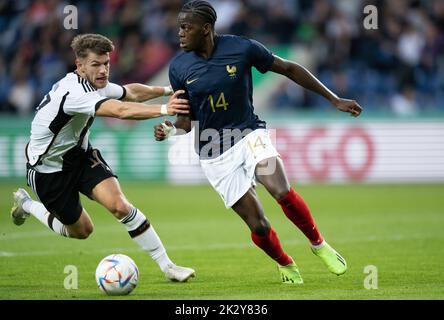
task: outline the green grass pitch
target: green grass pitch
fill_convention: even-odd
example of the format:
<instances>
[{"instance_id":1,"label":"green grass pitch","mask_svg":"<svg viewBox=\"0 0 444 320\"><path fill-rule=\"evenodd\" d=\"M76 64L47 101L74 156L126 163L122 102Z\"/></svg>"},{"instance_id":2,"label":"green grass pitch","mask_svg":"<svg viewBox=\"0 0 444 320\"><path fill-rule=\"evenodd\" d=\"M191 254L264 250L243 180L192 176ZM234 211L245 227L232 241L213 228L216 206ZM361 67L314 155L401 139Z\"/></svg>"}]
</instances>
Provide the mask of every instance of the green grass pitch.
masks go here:
<instances>
[{"instance_id":1,"label":"green grass pitch","mask_svg":"<svg viewBox=\"0 0 444 320\"><path fill-rule=\"evenodd\" d=\"M130 201L145 213L158 232L172 259L178 264L195 268L198 277L187 283L173 283L166 280L154 262L133 243L122 226L104 209L84 197L82 202L96 225L93 233L88 240L65 239L50 232L32 217L21 227L14 226L8 217L12 201L11 192L20 185L13 183L0 183L0 299L166 299L171 300L232 299L236 300L283 299L287 300L310 299L444 299L444 185L362 185L328 186L321 185L295 186L308 202L317 223L329 243L347 259L349 269L345 275L339 277L329 273L318 258L311 253L307 241L299 230L294 227L262 187L258 191L268 217L277 232L286 251L296 260L305 281L303 285L281 285L275 263L252 244L247 226L231 211L225 209L222 202L210 186L171 186L164 184L123 182L122 187ZM133 258L140 269L139 285L130 296L109 298L100 292L93 276L98 262L105 256L113 253L124 253ZM63 280L69 275L63 271L66 265L75 265L78 272L78 289L65 290ZM377 267L377 289L366 289L364 285L367 274L363 270L370 265Z\"/></svg>"}]
</instances>

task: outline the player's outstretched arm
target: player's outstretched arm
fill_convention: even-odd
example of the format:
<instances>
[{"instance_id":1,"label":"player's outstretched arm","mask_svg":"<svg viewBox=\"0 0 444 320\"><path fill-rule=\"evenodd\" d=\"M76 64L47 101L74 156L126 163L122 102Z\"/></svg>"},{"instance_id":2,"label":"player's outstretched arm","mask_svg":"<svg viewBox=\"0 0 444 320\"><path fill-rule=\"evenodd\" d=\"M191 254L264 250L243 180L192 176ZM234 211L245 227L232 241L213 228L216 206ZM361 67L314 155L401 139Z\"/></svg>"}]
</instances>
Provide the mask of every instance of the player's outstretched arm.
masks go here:
<instances>
[{"instance_id":1,"label":"player's outstretched arm","mask_svg":"<svg viewBox=\"0 0 444 320\"><path fill-rule=\"evenodd\" d=\"M96 116L117 118L121 119L142 120L158 117L164 115L189 114L189 107L188 100L178 98L179 95L184 93L184 91L180 90L171 96L167 104L165 105L156 104L152 105L148 105L134 102L122 102L118 100L112 99L104 101L99 107L96 112Z\"/></svg>"},{"instance_id":2,"label":"player's outstretched arm","mask_svg":"<svg viewBox=\"0 0 444 320\"><path fill-rule=\"evenodd\" d=\"M355 100L343 99L339 97L330 90L305 68L297 63L275 56L275 58L270 70L283 75L305 88L321 95L331 102L338 110L349 113L355 117L359 116L362 112L362 108Z\"/></svg>"},{"instance_id":3,"label":"player's outstretched arm","mask_svg":"<svg viewBox=\"0 0 444 320\"><path fill-rule=\"evenodd\" d=\"M126 94L123 100L124 101L138 102L142 102L162 96L168 96L172 95L173 91L171 86L161 87L163 86L150 86L138 83L130 83L132 84L127 84L123 86L126 90Z\"/></svg>"}]
</instances>

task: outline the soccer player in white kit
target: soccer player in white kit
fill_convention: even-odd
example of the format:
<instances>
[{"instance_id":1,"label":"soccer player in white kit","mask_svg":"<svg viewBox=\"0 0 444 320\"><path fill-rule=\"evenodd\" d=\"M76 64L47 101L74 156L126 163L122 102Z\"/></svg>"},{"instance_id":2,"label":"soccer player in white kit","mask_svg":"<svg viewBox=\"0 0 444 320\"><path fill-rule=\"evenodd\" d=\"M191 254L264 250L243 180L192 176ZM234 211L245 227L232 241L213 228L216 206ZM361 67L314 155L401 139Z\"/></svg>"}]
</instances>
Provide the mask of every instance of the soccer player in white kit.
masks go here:
<instances>
[{"instance_id":1,"label":"soccer player in white kit","mask_svg":"<svg viewBox=\"0 0 444 320\"><path fill-rule=\"evenodd\" d=\"M177 92L171 96L167 104L159 105L148 105L139 103L163 95L172 95L171 87L148 86L136 83L121 86L109 82L110 59L109 54L115 48L108 38L98 34L83 34L75 37L71 44L76 57L76 70L68 74L55 84L36 109L36 113L32 123L30 140L26 147L27 167L27 182L41 202L34 201L24 189L20 188L14 193L14 205L11 211L12 220L17 225L22 225L31 214L54 232L65 237L85 239L93 232L93 224L89 215L80 202L79 192L98 202L107 209L123 224L134 241L153 258L167 278L173 281L186 281L196 273L193 269L177 266L170 260L162 243L156 232L143 213L129 202L121 190L118 180L99 152L90 145L88 137L90 128L96 116L138 120L150 119L164 115L188 114L189 110L188 101L177 97L182 92Z\"/></svg>"}]
</instances>

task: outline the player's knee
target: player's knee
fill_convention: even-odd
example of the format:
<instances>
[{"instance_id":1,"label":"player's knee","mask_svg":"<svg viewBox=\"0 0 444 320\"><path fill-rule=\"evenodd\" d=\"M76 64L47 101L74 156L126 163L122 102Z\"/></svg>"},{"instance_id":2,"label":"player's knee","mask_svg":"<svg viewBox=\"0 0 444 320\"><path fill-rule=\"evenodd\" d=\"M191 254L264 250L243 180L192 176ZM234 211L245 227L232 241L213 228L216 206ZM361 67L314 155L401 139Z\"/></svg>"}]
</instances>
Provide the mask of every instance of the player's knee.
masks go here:
<instances>
[{"instance_id":1,"label":"player's knee","mask_svg":"<svg viewBox=\"0 0 444 320\"><path fill-rule=\"evenodd\" d=\"M71 237L78 239L82 239L80 240L86 239L90 236L93 231L93 225L88 225L86 226L72 234L70 232L70 237Z\"/></svg>"},{"instance_id":2,"label":"player's knee","mask_svg":"<svg viewBox=\"0 0 444 320\"><path fill-rule=\"evenodd\" d=\"M76 238L82 240L87 239L92 232L91 230L91 232L84 230L86 231L83 231L79 232L76 236Z\"/></svg>"},{"instance_id":3,"label":"player's knee","mask_svg":"<svg viewBox=\"0 0 444 320\"><path fill-rule=\"evenodd\" d=\"M277 188L273 191L272 196L277 200L278 200L282 199L286 197L290 191L290 186L285 186Z\"/></svg>"},{"instance_id":4,"label":"player's knee","mask_svg":"<svg viewBox=\"0 0 444 320\"><path fill-rule=\"evenodd\" d=\"M270 229L270 227L269 223L265 220L261 220L256 224L254 225L251 231L255 234L259 236L265 236L269 233Z\"/></svg>"},{"instance_id":5,"label":"player's knee","mask_svg":"<svg viewBox=\"0 0 444 320\"><path fill-rule=\"evenodd\" d=\"M118 219L120 220L127 216L130 212L131 210L131 206L126 200L122 198L117 198L114 202L111 208L110 209L111 213Z\"/></svg>"},{"instance_id":6,"label":"player's knee","mask_svg":"<svg viewBox=\"0 0 444 320\"><path fill-rule=\"evenodd\" d=\"M284 182L285 181L274 181L273 179L269 179L261 177L259 181L264 185L270 194L271 195L277 200L284 198L290 191L290 187L291 188L289 184Z\"/></svg>"}]
</instances>

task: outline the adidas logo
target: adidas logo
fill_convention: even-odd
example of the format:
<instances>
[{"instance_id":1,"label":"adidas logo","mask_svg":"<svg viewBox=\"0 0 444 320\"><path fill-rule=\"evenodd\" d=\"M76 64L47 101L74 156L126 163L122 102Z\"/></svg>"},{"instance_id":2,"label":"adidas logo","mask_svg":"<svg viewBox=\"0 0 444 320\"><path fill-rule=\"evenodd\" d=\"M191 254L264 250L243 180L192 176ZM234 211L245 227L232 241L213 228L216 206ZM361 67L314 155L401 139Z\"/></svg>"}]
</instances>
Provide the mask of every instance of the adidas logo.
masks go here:
<instances>
[{"instance_id":1,"label":"adidas logo","mask_svg":"<svg viewBox=\"0 0 444 320\"><path fill-rule=\"evenodd\" d=\"M346 265L344 259L338 254L336 253L337 258L339 262L341 262L345 267Z\"/></svg>"},{"instance_id":2,"label":"adidas logo","mask_svg":"<svg viewBox=\"0 0 444 320\"><path fill-rule=\"evenodd\" d=\"M282 281L285 282L289 282L294 283L294 280L289 278L288 277L283 275L282 277Z\"/></svg>"}]
</instances>

